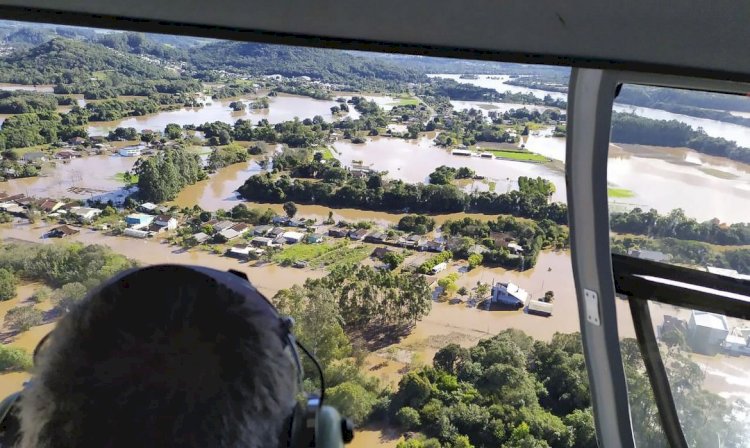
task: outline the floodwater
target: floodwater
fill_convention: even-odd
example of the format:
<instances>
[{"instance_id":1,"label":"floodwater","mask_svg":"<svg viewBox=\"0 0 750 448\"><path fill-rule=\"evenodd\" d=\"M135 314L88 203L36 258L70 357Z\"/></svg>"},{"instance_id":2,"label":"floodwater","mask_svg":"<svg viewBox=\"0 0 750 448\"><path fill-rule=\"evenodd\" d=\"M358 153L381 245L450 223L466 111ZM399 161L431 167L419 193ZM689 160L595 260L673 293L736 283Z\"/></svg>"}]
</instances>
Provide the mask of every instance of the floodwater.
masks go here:
<instances>
[{"instance_id":1,"label":"floodwater","mask_svg":"<svg viewBox=\"0 0 750 448\"><path fill-rule=\"evenodd\" d=\"M33 91L43 93L53 93L54 89L54 85L27 85L7 83L0 83L0 90L13 91Z\"/></svg>"},{"instance_id":2,"label":"floodwater","mask_svg":"<svg viewBox=\"0 0 750 448\"><path fill-rule=\"evenodd\" d=\"M500 93L504 93L508 91L515 93L532 94L540 98L544 98L547 94L554 99L558 99L567 100L567 93L551 92L506 84L510 77L506 75L478 75L478 79L461 79L459 74L430 74L427 76L437 78L452 79L460 83L466 84L470 84L485 88L494 89ZM490 77L495 78L497 79L490 79Z\"/></svg>"},{"instance_id":3,"label":"floodwater","mask_svg":"<svg viewBox=\"0 0 750 448\"><path fill-rule=\"evenodd\" d=\"M125 194L123 183L113 178L116 174L130 170L136 161L136 157L122 157L118 155L100 155L73 159L64 163L60 161L56 161L54 166L45 166L41 176L10 180L0 185L0 191L5 191L12 194L25 194L29 196L42 197L85 199L98 198L108 194L121 195ZM74 193L68 190L73 187L84 187L91 190L82 194Z\"/></svg>"},{"instance_id":4,"label":"floodwater","mask_svg":"<svg viewBox=\"0 0 750 448\"><path fill-rule=\"evenodd\" d=\"M362 161L364 165L378 171L388 171L388 177L413 183L420 182L427 183L429 174L436 168L442 165L454 167L468 167L475 170L477 174L497 183L497 192L504 192L517 188L516 181L519 176L542 177L548 179L556 185L556 191L552 198L556 201L565 201L565 184L563 175L543 164L469 157L455 156L447 149L436 147L431 143L435 135L427 135L415 140L410 140L386 137L368 137L366 144L354 144L349 141L341 140L337 141L333 145L343 165L352 166L352 160Z\"/></svg>"},{"instance_id":5,"label":"floodwater","mask_svg":"<svg viewBox=\"0 0 750 448\"><path fill-rule=\"evenodd\" d=\"M482 110L486 116L487 112L494 111L501 113L506 112L512 109L521 109L525 108L531 111L536 111L543 112L546 110L558 110L560 109L541 106L513 103L484 102L478 101L451 100L450 103L456 110L466 110L473 109Z\"/></svg>"},{"instance_id":6,"label":"floodwater","mask_svg":"<svg viewBox=\"0 0 750 448\"><path fill-rule=\"evenodd\" d=\"M118 127L133 127L138 131L149 129L162 131L170 123L175 123L181 126L190 124L199 125L208 122L218 121L233 124L239 119L247 119L256 122L262 119L267 119L271 124L291 120L297 116L300 120L320 115L327 121L332 121L331 107L339 104L334 101L328 100L319 100L307 97L285 94L280 94L274 97L269 97L269 109L234 111L229 107L230 103L239 99L246 102L255 99L258 95L253 95L216 100L201 108L189 108L185 107L170 111L166 111L139 117L130 117L119 120L107 122L94 122L89 124L88 131L90 135L104 135Z\"/></svg>"}]
</instances>

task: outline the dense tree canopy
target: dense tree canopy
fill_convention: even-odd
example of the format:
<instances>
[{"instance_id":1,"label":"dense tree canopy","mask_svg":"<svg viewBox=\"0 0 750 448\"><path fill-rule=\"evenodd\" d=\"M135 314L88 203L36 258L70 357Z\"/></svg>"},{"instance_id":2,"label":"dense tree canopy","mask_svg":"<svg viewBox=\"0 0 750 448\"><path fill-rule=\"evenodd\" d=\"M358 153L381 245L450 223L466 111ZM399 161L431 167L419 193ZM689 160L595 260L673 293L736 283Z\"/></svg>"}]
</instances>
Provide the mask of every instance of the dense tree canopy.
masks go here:
<instances>
[{"instance_id":1,"label":"dense tree canopy","mask_svg":"<svg viewBox=\"0 0 750 448\"><path fill-rule=\"evenodd\" d=\"M198 155L190 153L180 148L164 150L153 157L142 159L135 170L138 175L138 196L143 200L158 203L174 199L184 186L193 184L206 176L201 167Z\"/></svg>"}]
</instances>

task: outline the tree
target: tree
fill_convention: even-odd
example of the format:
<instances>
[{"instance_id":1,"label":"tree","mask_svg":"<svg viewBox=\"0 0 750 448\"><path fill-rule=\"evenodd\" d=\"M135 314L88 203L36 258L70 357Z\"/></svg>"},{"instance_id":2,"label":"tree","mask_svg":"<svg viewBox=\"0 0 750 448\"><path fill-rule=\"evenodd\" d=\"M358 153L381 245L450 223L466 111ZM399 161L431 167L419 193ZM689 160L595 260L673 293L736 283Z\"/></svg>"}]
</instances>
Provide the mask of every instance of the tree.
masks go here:
<instances>
[{"instance_id":1,"label":"tree","mask_svg":"<svg viewBox=\"0 0 750 448\"><path fill-rule=\"evenodd\" d=\"M183 130L178 124L170 123L166 125L164 133L167 138L171 140L175 140L181 138Z\"/></svg>"},{"instance_id":2,"label":"tree","mask_svg":"<svg viewBox=\"0 0 750 448\"><path fill-rule=\"evenodd\" d=\"M438 285L442 290L442 296L448 297L454 294L458 289L458 287L455 282L458 278L458 274L452 273L445 277L438 280Z\"/></svg>"},{"instance_id":3,"label":"tree","mask_svg":"<svg viewBox=\"0 0 750 448\"><path fill-rule=\"evenodd\" d=\"M569 427L573 435L574 445L575 448L598 448L594 421L591 408L585 409L577 409L563 418L564 423Z\"/></svg>"},{"instance_id":4,"label":"tree","mask_svg":"<svg viewBox=\"0 0 750 448\"><path fill-rule=\"evenodd\" d=\"M451 374L456 374L460 365L467 362L471 362L471 357L468 350L459 346L458 344L452 343L438 350L433 359L433 366L437 369L445 371Z\"/></svg>"},{"instance_id":5,"label":"tree","mask_svg":"<svg viewBox=\"0 0 750 448\"><path fill-rule=\"evenodd\" d=\"M554 301L554 292L550 290L551 291L546 291L543 300L545 302L550 303Z\"/></svg>"},{"instance_id":6,"label":"tree","mask_svg":"<svg viewBox=\"0 0 750 448\"><path fill-rule=\"evenodd\" d=\"M352 419L353 422L358 425L364 422L367 418L375 405L376 399L375 395L368 391L360 385L352 382L345 382L329 389L326 395L327 401L344 415Z\"/></svg>"},{"instance_id":7,"label":"tree","mask_svg":"<svg viewBox=\"0 0 750 448\"><path fill-rule=\"evenodd\" d=\"M468 258L469 270L471 270L475 268L481 264L483 260L483 255L479 253L472 253Z\"/></svg>"},{"instance_id":8,"label":"tree","mask_svg":"<svg viewBox=\"0 0 750 448\"><path fill-rule=\"evenodd\" d=\"M42 323L43 319L43 312L31 306L22 306L16 307L8 311L5 317L5 324L13 330L18 332L22 332L27 330Z\"/></svg>"},{"instance_id":9,"label":"tree","mask_svg":"<svg viewBox=\"0 0 750 448\"><path fill-rule=\"evenodd\" d=\"M283 204L283 208L286 214L289 218L293 218L296 214L298 210L296 205L293 201L288 201Z\"/></svg>"},{"instance_id":10,"label":"tree","mask_svg":"<svg viewBox=\"0 0 750 448\"><path fill-rule=\"evenodd\" d=\"M396 413L396 417L399 424L404 430L417 430L421 424L420 417L419 413L413 408L407 406L402 408Z\"/></svg>"},{"instance_id":11,"label":"tree","mask_svg":"<svg viewBox=\"0 0 750 448\"><path fill-rule=\"evenodd\" d=\"M465 296L469 294L469 290L464 286L463 286L458 289L457 293L462 296Z\"/></svg>"},{"instance_id":12,"label":"tree","mask_svg":"<svg viewBox=\"0 0 750 448\"><path fill-rule=\"evenodd\" d=\"M401 378L398 389L394 397L394 402L404 406L408 406L414 408L419 408L429 400L432 389L430 382L425 376L418 372L410 372Z\"/></svg>"},{"instance_id":13,"label":"tree","mask_svg":"<svg viewBox=\"0 0 750 448\"><path fill-rule=\"evenodd\" d=\"M76 282L64 284L59 290L55 291L53 297L53 301L58 309L65 311L69 311L73 306L84 298L87 293L87 288L82 283Z\"/></svg>"},{"instance_id":14,"label":"tree","mask_svg":"<svg viewBox=\"0 0 750 448\"><path fill-rule=\"evenodd\" d=\"M489 284L478 281L475 290L478 299L481 300L488 298L488 294L490 293L490 289L491 289Z\"/></svg>"},{"instance_id":15,"label":"tree","mask_svg":"<svg viewBox=\"0 0 750 448\"><path fill-rule=\"evenodd\" d=\"M23 370L30 370L33 365L33 361L31 355L21 348L6 346L8 345L0 345L0 371L3 372Z\"/></svg>"},{"instance_id":16,"label":"tree","mask_svg":"<svg viewBox=\"0 0 750 448\"><path fill-rule=\"evenodd\" d=\"M0 267L0 301L8 300L16 296L16 292L17 280L14 274L6 269Z\"/></svg>"},{"instance_id":17,"label":"tree","mask_svg":"<svg viewBox=\"0 0 750 448\"><path fill-rule=\"evenodd\" d=\"M34 294L32 295L32 299L35 303L39 303L45 301L51 297L52 291L48 286L42 286L35 290Z\"/></svg>"}]
</instances>

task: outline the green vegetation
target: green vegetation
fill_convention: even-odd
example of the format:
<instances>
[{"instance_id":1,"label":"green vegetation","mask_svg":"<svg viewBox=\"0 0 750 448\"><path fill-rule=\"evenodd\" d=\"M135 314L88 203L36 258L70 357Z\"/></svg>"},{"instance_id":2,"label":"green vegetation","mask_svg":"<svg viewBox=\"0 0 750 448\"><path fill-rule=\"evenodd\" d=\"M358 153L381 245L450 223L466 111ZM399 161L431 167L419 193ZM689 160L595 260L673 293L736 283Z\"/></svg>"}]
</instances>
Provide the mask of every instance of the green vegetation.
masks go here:
<instances>
[{"instance_id":1,"label":"green vegetation","mask_svg":"<svg viewBox=\"0 0 750 448\"><path fill-rule=\"evenodd\" d=\"M33 365L33 360L31 355L21 348L6 346L8 345L0 345L0 372L21 371L25 370L27 371L31 369Z\"/></svg>"},{"instance_id":2,"label":"green vegetation","mask_svg":"<svg viewBox=\"0 0 750 448\"><path fill-rule=\"evenodd\" d=\"M656 120L637 116L633 114L613 112L611 140L617 143L629 143L660 146L677 147L685 147L693 149L701 153L727 158L746 163L750 163L750 148L740 147L736 142L717 137L710 137L702 129L696 130L684 123L673 120Z\"/></svg>"},{"instance_id":3,"label":"green vegetation","mask_svg":"<svg viewBox=\"0 0 750 448\"><path fill-rule=\"evenodd\" d=\"M228 145L214 148L208 158L208 168L214 170L237 163L239 163L247 161L249 154L246 148L236 143L232 143Z\"/></svg>"},{"instance_id":4,"label":"green vegetation","mask_svg":"<svg viewBox=\"0 0 750 448\"><path fill-rule=\"evenodd\" d=\"M122 182L128 185L137 185L139 180L139 175L134 175L129 172L122 172L120 173L116 173L114 177L115 180Z\"/></svg>"},{"instance_id":5,"label":"green vegetation","mask_svg":"<svg viewBox=\"0 0 750 448\"><path fill-rule=\"evenodd\" d=\"M549 160L547 157L538 154L523 150L518 151L516 150L502 150L486 148L480 148L478 152L487 152L492 153L495 157L500 157L504 159L534 162L545 162Z\"/></svg>"},{"instance_id":6,"label":"green vegetation","mask_svg":"<svg viewBox=\"0 0 750 448\"><path fill-rule=\"evenodd\" d=\"M5 114L17 114L55 111L59 104L57 98L53 95L34 92L16 91L0 91L0 113ZM60 97L61 101L66 99Z\"/></svg>"},{"instance_id":7,"label":"green vegetation","mask_svg":"<svg viewBox=\"0 0 750 448\"><path fill-rule=\"evenodd\" d=\"M309 261L314 260L333 250L344 248L348 245L344 242L334 244L330 243L314 244L307 244L301 243L287 246L279 252L273 255L272 260L284 266L287 266L299 261Z\"/></svg>"},{"instance_id":8,"label":"green vegetation","mask_svg":"<svg viewBox=\"0 0 750 448\"><path fill-rule=\"evenodd\" d=\"M610 214L610 227L615 232L629 234L644 235L657 238L675 238L683 240L690 240L722 245L750 245L750 223L736 223L729 225L722 225L718 218L700 223L693 218L687 217L682 209L675 209L665 215L660 215L654 208L646 212L639 208L626 212L616 212Z\"/></svg>"},{"instance_id":9,"label":"green vegetation","mask_svg":"<svg viewBox=\"0 0 750 448\"><path fill-rule=\"evenodd\" d=\"M18 332L22 332L27 330L34 326L40 325L43 321L43 312L37 309L32 305L26 305L13 308L8 311L5 316L5 325L14 331Z\"/></svg>"},{"instance_id":10,"label":"green vegetation","mask_svg":"<svg viewBox=\"0 0 750 448\"><path fill-rule=\"evenodd\" d=\"M20 114L9 117L3 122L0 132L0 149L13 148L21 148L58 142L60 140L67 140L76 136L87 137L86 130L81 126L87 122L86 116L80 113L81 109L74 107L74 111L67 114L60 114L56 112L47 112Z\"/></svg>"},{"instance_id":11,"label":"green vegetation","mask_svg":"<svg viewBox=\"0 0 750 448\"><path fill-rule=\"evenodd\" d=\"M431 184L440 185L447 185L457 179L471 179L476 175L475 171L467 167L455 168L443 165L436 168L429 176L429 180Z\"/></svg>"},{"instance_id":12,"label":"green vegetation","mask_svg":"<svg viewBox=\"0 0 750 448\"><path fill-rule=\"evenodd\" d=\"M320 268L325 267L330 270L333 270L343 266L359 263L370 255L372 248L369 246L358 244L344 245L340 247L337 246L332 250L314 259L310 260L310 266Z\"/></svg>"},{"instance_id":13,"label":"green vegetation","mask_svg":"<svg viewBox=\"0 0 750 448\"><path fill-rule=\"evenodd\" d=\"M435 220L429 216L421 215L406 215L399 220L397 227L401 231L423 235L433 230L435 226Z\"/></svg>"},{"instance_id":14,"label":"green vegetation","mask_svg":"<svg viewBox=\"0 0 750 448\"><path fill-rule=\"evenodd\" d=\"M401 252L393 251L389 251L380 259L385 264L392 270L396 269L405 259L405 254Z\"/></svg>"},{"instance_id":15,"label":"green vegetation","mask_svg":"<svg viewBox=\"0 0 750 448\"><path fill-rule=\"evenodd\" d=\"M429 274L432 269L437 265L444 262L448 262L452 259L453 255L451 251L444 251L440 253L431 257L420 265L416 271L422 274Z\"/></svg>"},{"instance_id":16,"label":"green vegetation","mask_svg":"<svg viewBox=\"0 0 750 448\"><path fill-rule=\"evenodd\" d=\"M482 254L481 263L490 266L500 266L510 269L529 269L535 265L539 252L544 248L563 248L568 247L569 229L565 226L556 224L549 220L543 220L538 222L523 220L508 216L500 216L494 221L484 221L467 217L453 221L449 220L444 223L442 227L443 232L457 239L452 245L454 254L458 258L471 260L471 250L476 244L480 244L488 250ZM522 248L522 253L517 254L508 249L506 239L515 240ZM478 257L473 257L475 264Z\"/></svg>"},{"instance_id":17,"label":"green vegetation","mask_svg":"<svg viewBox=\"0 0 750 448\"><path fill-rule=\"evenodd\" d=\"M143 200L158 203L174 199L182 188L205 178L206 174L202 170L199 157L180 148L175 148L159 152L156 156L143 159L139 159L139 165L133 168L138 176L138 197Z\"/></svg>"},{"instance_id":18,"label":"green vegetation","mask_svg":"<svg viewBox=\"0 0 750 448\"><path fill-rule=\"evenodd\" d=\"M396 87L405 82L418 82L426 80L425 76L410 69L373 59L334 50L273 45L244 42L227 42L212 43L191 51L190 58L197 69L205 71L224 70L250 76L281 74L286 77L308 76L316 80L337 84L343 91L353 88L376 89L391 87Z\"/></svg>"},{"instance_id":19,"label":"green vegetation","mask_svg":"<svg viewBox=\"0 0 750 448\"><path fill-rule=\"evenodd\" d=\"M609 187L607 189L608 197L613 198L629 198L635 195L631 190L623 188Z\"/></svg>"},{"instance_id":20,"label":"green vegetation","mask_svg":"<svg viewBox=\"0 0 750 448\"><path fill-rule=\"evenodd\" d=\"M0 301L8 300L16 296L17 279L12 272L4 268L0 268Z\"/></svg>"}]
</instances>

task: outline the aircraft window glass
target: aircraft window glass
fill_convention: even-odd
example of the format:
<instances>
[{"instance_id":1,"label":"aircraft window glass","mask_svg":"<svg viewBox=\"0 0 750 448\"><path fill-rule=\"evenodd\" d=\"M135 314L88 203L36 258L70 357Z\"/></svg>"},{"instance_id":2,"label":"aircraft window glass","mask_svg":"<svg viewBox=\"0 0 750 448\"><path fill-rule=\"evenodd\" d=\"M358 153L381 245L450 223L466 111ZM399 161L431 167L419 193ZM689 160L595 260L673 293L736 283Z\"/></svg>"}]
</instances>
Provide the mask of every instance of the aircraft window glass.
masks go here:
<instances>
[{"instance_id":1,"label":"aircraft window glass","mask_svg":"<svg viewBox=\"0 0 750 448\"><path fill-rule=\"evenodd\" d=\"M693 280L698 284L715 284L717 276L729 277L724 282L750 280L750 230L748 209L750 197L750 100L742 96L635 85L623 85L615 101L607 172L612 252L615 256L615 283L622 287L621 279L629 274L625 268L659 270L653 277L678 279L684 287ZM622 303L647 300L658 349L639 348L635 340L623 341L622 354L628 377L632 416L638 442L638 428L655 427L659 420L654 401L648 405L654 413L643 413L637 396L644 392L642 382L632 381L635 374L647 379L644 358L656 349L660 355L655 357L664 367L684 437L690 446L746 446L750 432L750 396L745 377L750 366L747 321L675 304L695 295L672 293L667 297L640 296L634 293ZM620 326L620 337L637 332L632 324ZM646 431L640 435L640 444L652 446ZM629 364L640 357L640 368L633 370ZM645 312L632 311L646 325ZM672 271L660 268L661 263L676 266ZM626 255L629 259L617 259L616 255Z\"/></svg>"},{"instance_id":2,"label":"aircraft window glass","mask_svg":"<svg viewBox=\"0 0 750 448\"><path fill-rule=\"evenodd\" d=\"M29 378L28 354L68 308L99 282L132 264L187 263L241 271L297 323L297 337L316 353L326 371L328 401L360 425L352 447L397 446L407 433L426 440L423 446L594 446L595 439L587 376L580 345L578 314L569 250L564 172L568 68L563 68L292 47L2 21L0 25L0 177L0 293L0 316L5 316L1 349L17 361L1 366L0 392L7 396ZM303 356L308 391L318 388L317 372Z\"/></svg>"}]
</instances>

